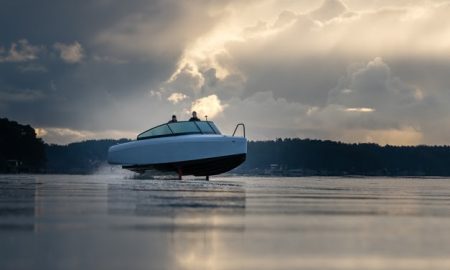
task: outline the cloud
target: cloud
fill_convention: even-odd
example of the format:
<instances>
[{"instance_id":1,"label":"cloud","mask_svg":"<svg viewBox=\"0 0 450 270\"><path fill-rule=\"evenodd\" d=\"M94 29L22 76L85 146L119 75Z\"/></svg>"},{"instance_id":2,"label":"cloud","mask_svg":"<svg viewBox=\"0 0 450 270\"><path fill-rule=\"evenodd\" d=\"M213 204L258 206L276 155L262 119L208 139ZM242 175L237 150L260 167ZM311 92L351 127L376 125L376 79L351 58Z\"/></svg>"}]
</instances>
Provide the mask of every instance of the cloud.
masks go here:
<instances>
[{"instance_id":1,"label":"cloud","mask_svg":"<svg viewBox=\"0 0 450 270\"><path fill-rule=\"evenodd\" d=\"M61 59L66 62L72 64L81 62L81 61L84 56L84 51L80 43L76 41L72 44L56 43L54 44L54 48L59 51Z\"/></svg>"},{"instance_id":2,"label":"cloud","mask_svg":"<svg viewBox=\"0 0 450 270\"><path fill-rule=\"evenodd\" d=\"M210 30L221 16L222 8L226 6L228 1L218 2L209 2L195 0L188 2L158 0L149 5L145 2L141 3L140 10L127 14L113 23L108 27L99 32L95 39L95 43L113 53L133 58L138 57L145 59L167 55L173 57L178 57L183 51L185 46Z\"/></svg>"},{"instance_id":3,"label":"cloud","mask_svg":"<svg viewBox=\"0 0 450 270\"><path fill-rule=\"evenodd\" d=\"M425 139L422 130L412 125L404 125L380 121L376 111L366 108L346 108L342 106L331 104L323 108L310 106L280 98L276 98L269 92L255 94L242 100L232 100L224 113L224 117L216 120L224 133L232 133L235 123L244 122L247 127L247 135L250 139L263 140L289 137L312 138L328 140L329 139L347 142L374 142L383 144L411 145L420 143ZM245 111L240 110L245 107Z\"/></svg>"},{"instance_id":4,"label":"cloud","mask_svg":"<svg viewBox=\"0 0 450 270\"><path fill-rule=\"evenodd\" d=\"M44 73L48 72L48 69L44 66L40 64L32 63L27 64L18 66L19 71L25 73L29 72L33 72Z\"/></svg>"},{"instance_id":5,"label":"cloud","mask_svg":"<svg viewBox=\"0 0 450 270\"><path fill-rule=\"evenodd\" d=\"M376 130L358 129L354 129L349 132L342 132L339 136L342 141L351 142L356 142L371 143L375 142L381 145L415 145L420 144L423 140L423 133L417 130L412 127L404 127L399 129Z\"/></svg>"},{"instance_id":6,"label":"cloud","mask_svg":"<svg viewBox=\"0 0 450 270\"><path fill-rule=\"evenodd\" d=\"M248 126L248 136L253 139L269 139L279 137L295 137L329 139L350 142L376 142L382 144L398 144L407 145L430 141L430 136L433 132L427 130L427 122L428 112L422 111L419 118L417 113L433 104L438 108L446 108L441 104L437 103L431 96L417 96L415 87L404 82L397 77L388 65L380 58L376 58L364 64L351 65L347 68L348 73L337 81L337 85L329 91L329 97L326 104L322 106L314 106L292 100L276 97L271 91L255 93L249 97L243 99L235 97L228 102L229 105L224 113L226 120L218 119L219 124L224 126L226 130L230 130L234 127L229 122L245 122ZM435 123L433 129L442 124Z\"/></svg>"},{"instance_id":7,"label":"cloud","mask_svg":"<svg viewBox=\"0 0 450 270\"><path fill-rule=\"evenodd\" d=\"M190 65L186 65L179 69L176 73L172 74L171 78L162 86L165 91L169 92L176 91L180 91L186 93L190 96L197 96L201 94L201 89L204 84L205 79L200 71L196 69L196 67Z\"/></svg>"},{"instance_id":8,"label":"cloud","mask_svg":"<svg viewBox=\"0 0 450 270\"><path fill-rule=\"evenodd\" d=\"M212 119L218 115L223 112L227 105L222 103L217 96L218 95L211 95L206 97L200 98L194 101L191 106L191 111L196 111L199 116L199 117L208 116L208 118Z\"/></svg>"},{"instance_id":9,"label":"cloud","mask_svg":"<svg viewBox=\"0 0 450 270\"><path fill-rule=\"evenodd\" d=\"M310 14L312 18L323 21L327 21L331 19L335 18L347 11L347 8L341 1L337 0L325 0L322 5L317 9L311 12Z\"/></svg>"},{"instance_id":10,"label":"cloud","mask_svg":"<svg viewBox=\"0 0 450 270\"><path fill-rule=\"evenodd\" d=\"M360 112L365 113L372 112L376 111L372 108L362 107L360 108L346 108L345 111L350 112Z\"/></svg>"},{"instance_id":11,"label":"cloud","mask_svg":"<svg viewBox=\"0 0 450 270\"><path fill-rule=\"evenodd\" d=\"M160 91L150 90L149 93L150 97L155 97L159 100L163 99L162 98L162 93Z\"/></svg>"},{"instance_id":12,"label":"cloud","mask_svg":"<svg viewBox=\"0 0 450 270\"><path fill-rule=\"evenodd\" d=\"M222 79L232 74L246 78L246 93L250 94L256 91L267 91L274 90L275 95L317 104L324 103L330 90L348 66L356 62L366 61L378 56L391 62L433 55L444 55L449 41L446 34L449 30L446 24L435 25L435 16L445 20L442 10L449 10L448 5L423 5L418 7L413 5L398 5L402 8L384 7L361 11L352 11L339 1L326 0L321 7L308 12L283 11L271 22L258 21L255 27L228 28L220 26L217 31L226 32L219 39L213 31L198 40L204 43L186 48L178 70L188 65L199 74L211 68L217 71L217 78ZM314 17L318 11L327 15L324 23Z\"/></svg>"},{"instance_id":13,"label":"cloud","mask_svg":"<svg viewBox=\"0 0 450 270\"><path fill-rule=\"evenodd\" d=\"M102 138L107 139L135 138L136 134L134 132L115 130L94 131L82 130L77 130L66 128L60 128L50 127L48 128L35 128L35 131L38 137L43 139L47 143L64 145L73 142L75 142L96 139Z\"/></svg>"},{"instance_id":14,"label":"cloud","mask_svg":"<svg viewBox=\"0 0 450 270\"><path fill-rule=\"evenodd\" d=\"M38 59L38 55L43 49L42 47L31 45L26 39L22 39L12 43L9 49L10 50L6 50L2 47L0 47L0 63L5 62L23 62L30 61Z\"/></svg>"},{"instance_id":15,"label":"cloud","mask_svg":"<svg viewBox=\"0 0 450 270\"><path fill-rule=\"evenodd\" d=\"M338 86L330 91L328 103L344 105L348 107L359 108L367 107L381 110L388 107L401 107L416 103L423 99L423 93L419 94L417 88L411 85L405 83L397 77L394 76L390 68L382 59L378 57L367 63L367 65L349 71L347 75L340 78Z\"/></svg>"},{"instance_id":16,"label":"cloud","mask_svg":"<svg viewBox=\"0 0 450 270\"><path fill-rule=\"evenodd\" d=\"M411 61L399 48L410 43L408 39L417 39L420 33L409 30L418 25L427 25L430 21L428 13L440 13L439 8L432 5L420 6L379 7L371 10L351 10L355 3L345 4L336 0L327 0L319 7L306 12L283 11L272 22L260 21L250 27L241 27L241 31L232 32L219 39L213 31L199 39L205 44L196 44L186 49L177 69L172 76L162 87L170 94L180 89L192 96L215 95L229 105L223 114L233 119L242 119L254 125L254 138L269 138L275 136L305 136L326 139L357 141L365 142L371 140L382 143L401 143L402 133L405 137L403 144L417 143L429 140L432 131L425 131L425 126L432 110L434 115L444 110L441 104L432 109L427 106L439 103L429 87L406 81L399 76L406 67L397 65L402 61ZM428 45L423 47L417 43L409 47L414 60L420 55L429 53ZM365 45L366 36L373 39L373 34L366 29L381 30L375 41ZM406 33L407 39L396 33ZM391 23L395 24L394 29L387 27ZM379 43L386 39L393 43Z\"/></svg>"},{"instance_id":17,"label":"cloud","mask_svg":"<svg viewBox=\"0 0 450 270\"><path fill-rule=\"evenodd\" d=\"M173 103L174 104L176 104L188 98L188 96L182 93L180 93L174 92L176 93L172 93L167 99L169 101Z\"/></svg>"}]
</instances>

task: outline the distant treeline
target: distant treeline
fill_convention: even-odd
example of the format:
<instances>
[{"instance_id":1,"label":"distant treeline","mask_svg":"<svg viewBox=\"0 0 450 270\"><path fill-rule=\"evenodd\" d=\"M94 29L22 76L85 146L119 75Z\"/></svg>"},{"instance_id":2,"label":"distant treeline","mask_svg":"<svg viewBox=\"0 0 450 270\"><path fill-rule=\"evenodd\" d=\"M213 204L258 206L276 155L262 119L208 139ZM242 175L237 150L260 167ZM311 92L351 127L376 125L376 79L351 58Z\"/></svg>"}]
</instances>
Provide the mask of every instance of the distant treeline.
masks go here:
<instances>
[{"instance_id":1,"label":"distant treeline","mask_svg":"<svg viewBox=\"0 0 450 270\"><path fill-rule=\"evenodd\" d=\"M45 152L45 146L43 141L36 137L35 129L28 125L21 125L14 121L10 121L5 118L0 118L0 173L6 173L10 172L12 173L20 171L25 172L40 172L44 170L46 161Z\"/></svg>"},{"instance_id":2,"label":"distant treeline","mask_svg":"<svg viewBox=\"0 0 450 270\"><path fill-rule=\"evenodd\" d=\"M73 143L66 145L46 145L46 152L47 160L46 173L59 173L82 174L87 174L95 172L100 167L107 164L107 152L109 147L116 144L130 141L126 139L119 140L92 140L81 142Z\"/></svg>"},{"instance_id":3,"label":"distant treeline","mask_svg":"<svg viewBox=\"0 0 450 270\"><path fill-rule=\"evenodd\" d=\"M235 173L250 174L279 175L361 175L416 176L450 176L450 146L380 146L376 144L348 144L339 142L304 139L278 139L273 141L249 141L248 147L247 161L234 171ZM46 145L36 135L33 128L29 126L24 126L6 119L0 119L0 173L18 171L27 172L64 173L92 173L102 166L106 165L107 151L110 146L128 141L127 139L115 140L95 140L73 143L66 145Z\"/></svg>"},{"instance_id":4,"label":"distant treeline","mask_svg":"<svg viewBox=\"0 0 450 270\"><path fill-rule=\"evenodd\" d=\"M30 173L80 173L84 174L93 172L101 166L106 164L107 152L108 148L112 145L129 141L125 139L117 140L95 140L69 144L70 145L50 145L46 144L39 138L37 138L34 128L28 125L23 125L5 118L0 118L0 173L17 173L21 172Z\"/></svg>"},{"instance_id":5,"label":"distant treeline","mask_svg":"<svg viewBox=\"0 0 450 270\"><path fill-rule=\"evenodd\" d=\"M330 141L303 139L280 139L273 141L263 141L249 142L247 160L237 171L251 173L298 175L377 175L400 176L450 176L450 146L382 146L370 143L352 144Z\"/></svg>"},{"instance_id":6,"label":"distant treeline","mask_svg":"<svg viewBox=\"0 0 450 270\"><path fill-rule=\"evenodd\" d=\"M303 139L280 139L272 141L249 141L248 147L247 161L233 172L237 173L267 175L366 175L411 176L450 176L450 146L380 146L376 144L349 144L331 141ZM95 171L101 166L106 164L107 149L114 144L126 142L126 139L120 140L108 140L88 141L70 144L66 146L52 145L46 145L47 166L46 171L50 173L90 173Z\"/></svg>"}]
</instances>

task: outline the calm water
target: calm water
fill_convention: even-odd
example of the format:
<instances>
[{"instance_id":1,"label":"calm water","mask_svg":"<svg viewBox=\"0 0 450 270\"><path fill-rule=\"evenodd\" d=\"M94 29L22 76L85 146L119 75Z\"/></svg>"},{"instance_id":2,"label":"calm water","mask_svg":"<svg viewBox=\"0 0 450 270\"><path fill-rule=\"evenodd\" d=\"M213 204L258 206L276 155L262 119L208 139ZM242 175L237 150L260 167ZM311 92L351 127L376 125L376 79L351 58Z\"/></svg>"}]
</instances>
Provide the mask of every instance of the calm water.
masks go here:
<instances>
[{"instance_id":1,"label":"calm water","mask_svg":"<svg viewBox=\"0 0 450 270\"><path fill-rule=\"evenodd\" d=\"M0 176L0 269L265 269L450 269L450 179L352 178L237 178L216 177L211 181L136 180L117 175L76 176L56 175L20 176Z\"/></svg>"}]
</instances>

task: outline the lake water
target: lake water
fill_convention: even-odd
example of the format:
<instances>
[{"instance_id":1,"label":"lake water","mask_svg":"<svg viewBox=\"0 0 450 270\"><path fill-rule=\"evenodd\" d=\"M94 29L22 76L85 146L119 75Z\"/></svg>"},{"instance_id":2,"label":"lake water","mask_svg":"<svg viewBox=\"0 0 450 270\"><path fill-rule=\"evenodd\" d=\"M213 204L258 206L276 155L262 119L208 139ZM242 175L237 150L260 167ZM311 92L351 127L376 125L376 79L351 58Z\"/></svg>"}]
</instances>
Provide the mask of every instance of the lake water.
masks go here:
<instances>
[{"instance_id":1,"label":"lake water","mask_svg":"<svg viewBox=\"0 0 450 270\"><path fill-rule=\"evenodd\" d=\"M234 269L450 269L450 179L384 178L269 178L213 177L209 182L192 179L184 181L128 179L122 175L97 175L85 176L63 175L9 175L0 177L0 269Z\"/></svg>"}]
</instances>

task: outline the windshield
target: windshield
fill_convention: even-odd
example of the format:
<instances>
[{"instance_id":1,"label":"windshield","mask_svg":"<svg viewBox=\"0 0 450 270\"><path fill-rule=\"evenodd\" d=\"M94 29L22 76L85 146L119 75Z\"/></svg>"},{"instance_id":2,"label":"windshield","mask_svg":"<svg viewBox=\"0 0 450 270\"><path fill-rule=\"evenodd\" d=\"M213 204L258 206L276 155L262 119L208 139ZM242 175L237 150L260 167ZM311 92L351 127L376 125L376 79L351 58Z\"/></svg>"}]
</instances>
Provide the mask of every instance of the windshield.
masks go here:
<instances>
[{"instance_id":1,"label":"windshield","mask_svg":"<svg viewBox=\"0 0 450 270\"><path fill-rule=\"evenodd\" d=\"M168 124L170 128L173 132L175 134L201 133L201 132L198 126L193 122L174 122L176 123L172 123Z\"/></svg>"},{"instance_id":2,"label":"windshield","mask_svg":"<svg viewBox=\"0 0 450 270\"><path fill-rule=\"evenodd\" d=\"M191 134L221 134L213 122L207 121L181 121L179 122L163 124L148 130L138 135L137 138L138 140L145 139L160 137L173 136Z\"/></svg>"}]
</instances>

